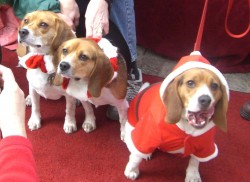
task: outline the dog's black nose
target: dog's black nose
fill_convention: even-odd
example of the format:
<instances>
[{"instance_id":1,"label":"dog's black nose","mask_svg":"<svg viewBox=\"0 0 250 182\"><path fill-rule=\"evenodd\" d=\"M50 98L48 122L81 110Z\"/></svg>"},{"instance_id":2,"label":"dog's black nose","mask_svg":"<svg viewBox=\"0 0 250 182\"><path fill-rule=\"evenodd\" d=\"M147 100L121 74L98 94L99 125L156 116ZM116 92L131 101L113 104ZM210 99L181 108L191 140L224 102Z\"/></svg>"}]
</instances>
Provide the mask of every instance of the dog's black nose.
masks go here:
<instances>
[{"instance_id":1,"label":"dog's black nose","mask_svg":"<svg viewBox=\"0 0 250 182\"><path fill-rule=\"evenodd\" d=\"M61 71L65 71L69 69L70 68L70 64L66 62L61 62L59 66L61 70Z\"/></svg>"},{"instance_id":2,"label":"dog's black nose","mask_svg":"<svg viewBox=\"0 0 250 182\"><path fill-rule=\"evenodd\" d=\"M23 38L29 34L29 31L27 29L21 28L19 31L20 38Z\"/></svg>"},{"instance_id":3,"label":"dog's black nose","mask_svg":"<svg viewBox=\"0 0 250 182\"><path fill-rule=\"evenodd\" d=\"M206 108L210 105L211 101L211 98L207 95L203 95L199 97L198 100L199 103L202 108Z\"/></svg>"}]
</instances>

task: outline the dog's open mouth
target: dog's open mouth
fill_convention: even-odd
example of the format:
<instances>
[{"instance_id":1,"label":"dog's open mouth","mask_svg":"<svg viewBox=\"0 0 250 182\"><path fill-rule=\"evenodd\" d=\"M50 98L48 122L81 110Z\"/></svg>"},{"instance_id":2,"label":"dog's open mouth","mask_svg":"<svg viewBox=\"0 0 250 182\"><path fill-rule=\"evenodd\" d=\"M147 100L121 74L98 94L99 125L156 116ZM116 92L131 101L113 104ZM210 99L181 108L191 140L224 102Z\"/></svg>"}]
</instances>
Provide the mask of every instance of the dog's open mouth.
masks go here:
<instances>
[{"instance_id":1,"label":"dog's open mouth","mask_svg":"<svg viewBox=\"0 0 250 182\"><path fill-rule=\"evenodd\" d=\"M211 118L214 113L214 107L211 107L211 108L207 110L203 110L196 112L188 111L187 113L187 117L189 124L190 124L194 127L198 129L200 129L204 127L205 127L205 126Z\"/></svg>"}]
</instances>

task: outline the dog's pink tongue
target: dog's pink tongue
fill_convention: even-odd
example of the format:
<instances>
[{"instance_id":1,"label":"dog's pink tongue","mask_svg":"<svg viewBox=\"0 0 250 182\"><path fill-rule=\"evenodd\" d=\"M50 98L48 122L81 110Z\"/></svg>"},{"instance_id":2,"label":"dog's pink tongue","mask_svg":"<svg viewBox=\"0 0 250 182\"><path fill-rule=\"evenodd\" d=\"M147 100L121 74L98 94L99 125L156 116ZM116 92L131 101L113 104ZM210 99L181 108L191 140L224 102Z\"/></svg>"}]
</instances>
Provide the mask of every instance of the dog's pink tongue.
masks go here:
<instances>
[{"instance_id":1,"label":"dog's pink tongue","mask_svg":"<svg viewBox=\"0 0 250 182\"><path fill-rule=\"evenodd\" d=\"M214 112L214 108L213 107L207 111L203 111L195 112L188 111L188 115L187 117L190 124L197 125L203 125L207 122L206 121L210 119Z\"/></svg>"},{"instance_id":2,"label":"dog's pink tongue","mask_svg":"<svg viewBox=\"0 0 250 182\"><path fill-rule=\"evenodd\" d=\"M200 124L204 121L206 120L206 114L204 113L197 112L199 113L189 113L188 115L188 119L190 124Z\"/></svg>"}]
</instances>

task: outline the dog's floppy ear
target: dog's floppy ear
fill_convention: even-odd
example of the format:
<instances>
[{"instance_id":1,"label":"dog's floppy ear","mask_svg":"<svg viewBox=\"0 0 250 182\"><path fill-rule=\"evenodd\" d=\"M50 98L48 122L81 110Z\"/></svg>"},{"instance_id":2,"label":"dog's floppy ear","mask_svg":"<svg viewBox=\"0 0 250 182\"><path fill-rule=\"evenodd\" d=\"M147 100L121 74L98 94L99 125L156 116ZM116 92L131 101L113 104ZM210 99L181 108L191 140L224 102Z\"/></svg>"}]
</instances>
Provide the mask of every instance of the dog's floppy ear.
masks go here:
<instances>
[{"instance_id":1,"label":"dog's floppy ear","mask_svg":"<svg viewBox=\"0 0 250 182\"><path fill-rule=\"evenodd\" d=\"M55 74L53 75L52 84L57 86L61 86L63 81L63 77L57 73L58 66L60 61L60 57L62 50L62 48L64 44L62 44L56 51L54 55L52 60L55 70Z\"/></svg>"},{"instance_id":2,"label":"dog's floppy ear","mask_svg":"<svg viewBox=\"0 0 250 182\"><path fill-rule=\"evenodd\" d=\"M110 80L112 79L114 72L113 68L108 57L107 57L100 49L97 54L96 62L90 77L88 85L88 90L92 97L99 97L101 93L101 89L106 85L107 85Z\"/></svg>"},{"instance_id":3,"label":"dog's floppy ear","mask_svg":"<svg viewBox=\"0 0 250 182\"><path fill-rule=\"evenodd\" d=\"M164 94L163 95L163 102L167 110L167 114L165 119L167 123L174 124L178 122L181 118L183 107L182 102L178 93L179 78L178 77L174 79L167 87Z\"/></svg>"},{"instance_id":4,"label":"dog's floppy ear","mask_svg":"<svg viewBox=\"0 0 250 182\"><path fill-rule=\"evenodd\" d=\"M213 121L222 131L226 132L227 130L227 121L226 116L228 105L228 98L226 90L224 85L222 85L221 88L222 92L222 96L221 98L217 103L215 107L215 113L214 111Z\"/></svg>"},{"instance_id":5,"label":"dog's floppy ear","mask_svg":"<svg viewBox=\"0 0 250 182\"><path fill-rule=\"evenodd\" d=\"M55 17L55 21L56 29L54 38L52 40L52 51L56 51L61 44L67 40L74 38L75 38L75 36L70 27L59 17Z\"/></svg>"}]
</instances>

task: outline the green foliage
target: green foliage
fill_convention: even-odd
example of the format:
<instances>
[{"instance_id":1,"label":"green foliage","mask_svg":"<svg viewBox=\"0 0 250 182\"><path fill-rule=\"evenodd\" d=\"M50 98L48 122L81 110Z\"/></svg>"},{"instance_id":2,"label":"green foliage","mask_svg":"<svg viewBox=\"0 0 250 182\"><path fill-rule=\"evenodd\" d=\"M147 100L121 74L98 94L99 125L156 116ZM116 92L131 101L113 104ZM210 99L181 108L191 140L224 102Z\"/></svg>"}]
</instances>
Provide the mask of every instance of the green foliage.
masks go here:
<instances>
[{"instance_id":1,"label":"green foliage","mask_svg":"<svg viewBox=\"0 0 250 182\"><path fill-rule=\"evenodd\" d=\"M9 4L11 4L11 0L0 0L0 5Z\"/></svg>"}]
</instances>

